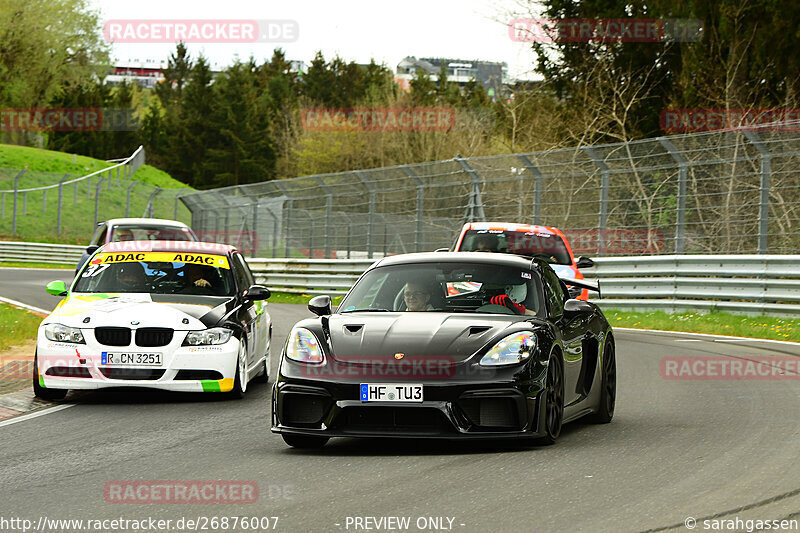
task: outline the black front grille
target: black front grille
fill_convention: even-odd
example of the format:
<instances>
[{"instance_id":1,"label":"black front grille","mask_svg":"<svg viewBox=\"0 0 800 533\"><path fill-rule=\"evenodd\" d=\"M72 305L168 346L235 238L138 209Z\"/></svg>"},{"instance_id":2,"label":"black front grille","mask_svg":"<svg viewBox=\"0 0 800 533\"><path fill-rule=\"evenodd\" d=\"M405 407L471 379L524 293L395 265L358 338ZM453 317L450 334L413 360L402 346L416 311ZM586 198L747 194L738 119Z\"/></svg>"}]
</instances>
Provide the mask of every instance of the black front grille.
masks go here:
<instances>
[{"instance_id":1,"label":"black front grille","mask_svg":"<svg viewBox=\"0 0 800 533\"><path fill-rule=\"evenodd\" d=\"M165 370L161 369L133 368L101 368L100 371L105 377L110 379L131 380L157 380L164 374Z\"/></svg>"},{"instance_id":2,"label":"black front grille","mask_svg":"<svg viewBox=\"0 0 800 533\"><path fill-rule=\"evenodd\" d=\"M211 370L195 370L183 369L178 371L178 372L174 379L177 380L218 380L223 379L224 376L219 371Z\"/></svg>"},{"instance_id":3,"label":"black front grille","mask_svg":"<svg viewBox=\"0 0 800 533\"><path fill-rule=\"evenodd\" d=\"M95 337L98 343L109 346L129 346L131 342L131 331L129 328L117 327L99 327L95 329Z\"/></svg>"},{"instance_id":4,"label":"black front grille","mask_svg":"<svg viewBox=\"0 0 800 533\"><path fill-rule=\"evenodd\" d=\"M515 400L509 397L490 397L486 398L473 398L463 399L458 402L460 406L473 425L485 428L514 428L518 426L517 406Z\"/></svg>"},{"instance_id":5,"label":"black front grille","mask_svg":"<svg viewBox=\"0 0 800 533\"><path fill-rule=\"evenodd\" d=\"M137 329L135 335L136 345L142 347L155 347L164 346L170 343L173 337L174 329L166 328L145 327Z\"/></svg>"},{"instance_id":6,"label":"black front grille","mask_svg":"<svg viewBox=\"0 0 800 533\"><path fill-rule=\"evenodd\" d=\"M433 408L389 407L345 407L337 420L337 424L344 430L361 430L365 431L374 430L395 430L400 429L420 433L438 433L445 432L452 428L446 423L441 412Z\"/></svg>"},{"instance_id":7,"label":"black front grille","mask_svg":"<svg viewBox=\"0 0 800 533\"><path fill-rule=\"evenodd\" d=\"M90 372L84 367L55 366L48 369L45 374L49 376L80 378L91 378Z\"/></svg>"},{"instance_id":8,"label":"black front grille","mask_svg":"<svg viewBox=\"0 0 800 533\"><path fill-rule=\"evenodd\" d=\"M281 419L284 424L291 425L319 425L329 408L331 403L329 398L320 395L302 394L293 393L295 394L285 394L282 399L281 405L282 411Z\"/></svg>"}]
</instances>

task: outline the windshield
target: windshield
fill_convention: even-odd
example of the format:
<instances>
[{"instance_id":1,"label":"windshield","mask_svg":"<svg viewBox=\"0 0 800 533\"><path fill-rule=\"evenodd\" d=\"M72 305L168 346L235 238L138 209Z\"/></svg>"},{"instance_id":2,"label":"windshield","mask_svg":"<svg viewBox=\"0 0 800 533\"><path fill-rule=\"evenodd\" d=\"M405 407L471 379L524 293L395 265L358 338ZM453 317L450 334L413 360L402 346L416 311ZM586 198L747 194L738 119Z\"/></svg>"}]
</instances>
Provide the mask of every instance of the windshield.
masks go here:
<instances>
[{"instance_id":1,"label":"windshield","mask_svg":"<svg viewBox=\"0 0 800 533\"><path fill-rule=\"evenodd\" d=\"M545 313L540 301L540 281L537 272L524 269L489 264L447 263L410 264L380 267L371 270L351 289L339 308L342 313L361 311L421 312L430 311L537 315Z\"/></svg>"},{"instance_id":2,"label":"windshield","mask_svg":"<svg viewBox=\"0 0 800 533\"><path fill-rule=\"evenodd\" d=\"M229 296L235 294L235 287L227 257L208 254L187 254L172 252L135 252L133 253L101 253L94 256L90 264L83 269L73 287L73 292L88 293L142 293L165 294L186 294L216 296Z\"/></svg>"},{"instance_id":3,"label":"windshield","mask_svg":"<svg viewBox=\"0 0 800 533\"><path fill-rule=\"evenodd\" d=\"M188 228L182 227L151 225L119 225L113 227L110 242L153 240L164 240L193 241L197 240Z\"/></svg>"},{"instance_id":4,"label":"windshield","mask_svg":"<svg viewBox=\"0 0 800 533\"><path fill-rule=\"evenodd\" d=\"M465 234L460 247L458 251L480 251L508 253L540 258L551 264L571 265L572 261L564 241L560 236L548 233L513 231L481 230L468 230Z\"/></svg>"}]
</instances>

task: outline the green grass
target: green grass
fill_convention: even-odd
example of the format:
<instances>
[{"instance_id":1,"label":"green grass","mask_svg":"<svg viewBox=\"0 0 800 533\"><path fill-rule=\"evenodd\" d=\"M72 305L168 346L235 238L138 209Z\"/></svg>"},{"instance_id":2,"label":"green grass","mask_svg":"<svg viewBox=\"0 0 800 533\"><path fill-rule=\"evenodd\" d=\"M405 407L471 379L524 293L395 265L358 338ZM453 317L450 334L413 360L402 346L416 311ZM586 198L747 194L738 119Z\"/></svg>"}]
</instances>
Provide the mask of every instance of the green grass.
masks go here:
<instances>
[{"instance_id":1,"label":"green grass","mask_svg":"<svg viewBox=\"0 0 800 533\"><path fill-rule=\"evenodd\" d=\"M781 318L770 316L753 316L737 315L725 312L697 313L683 313L669 314L661 311L645 312L629 312L610 309L603 310L612 327L621 327L703 333L800 342L800 319Z\"/></svg>"},{"instance_id":2,"label":"green grass","mask_svg":"<svg viewBox=\"0 0 800 533\"><path fill-rule=\"evenodd\" d=\"M12 234L13 193L4 194L5 203L0 221L0 240L16 240L78 244L87 244L94 231L95 197L99 177L93 177L90 184L84 181L64 187L61 236L57 234L58 189L49 189L46 198L41 190L27 193L27 208L22 194L18 195L16 232ZM68 172L73 179L110 166L107 162L87 157L21 146L0 144L0 190L11 190L19 168L28 170L19 180L19 188L31 188L55 184ZM130 216L139 217L143 215L151 194L157 186L167 190L156 195L154 217L172 219L174 215L174 191L178 189L191 189L164 172L148 165L142 165L129 182L121 172L119 183L115 172L103 183L98 204L98 220L125 217L127 189L135 181L139 182L132 188ZM188 223L191 219L190 212L179 202L177 219Z\"/></svg>"},{"instance_id":3,"label":"green grass","mask_svg":"<svg viewBox=\"0 0 800 533\"><path fill-rule=\"evenodd\" d=\"M0 304L0 322L3 326L0 330L0 350L5 350L12 346L19 345L36 338L38 327L42 320L42 318L27 311L23 310L4 304Z\"/></svg>"},{"instance_id":4,"label":"green grass","mask_svg":"<svg viewBox=\"0 0 800 533\"><path fill-rule=\"evenodd\" d=\"M0 261L0 268L33 268L70 270L74 270L76 264L71 263L67 264L40 263L32 262L20 262Z\"/></svg>"},{"instance_id":5,"label":"green grass","mask_svg":"<svg viewBox=\"0 0 800 533\"><path fill-rule=\"evenodd\" d=\"M271 303L283 303L307 305L309 300L316 295L273 292L268 301ZM332 299L332 305L337 306L341 301L344 296L337 296Z\"/></svg>"}]
</instances>

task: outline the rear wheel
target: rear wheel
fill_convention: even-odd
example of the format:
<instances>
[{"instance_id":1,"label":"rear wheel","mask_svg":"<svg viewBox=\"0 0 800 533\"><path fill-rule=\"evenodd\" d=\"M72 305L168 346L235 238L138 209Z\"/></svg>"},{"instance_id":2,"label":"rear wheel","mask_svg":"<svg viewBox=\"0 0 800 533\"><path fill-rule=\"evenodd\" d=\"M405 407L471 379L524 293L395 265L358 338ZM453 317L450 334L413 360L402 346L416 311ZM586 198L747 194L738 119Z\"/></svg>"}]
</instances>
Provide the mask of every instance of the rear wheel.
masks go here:
<instances>
[{"instance_id":1,"label":"rear wheel","mask_svg":"<svg viewBox=\"0 0 800 533\"><path fill-rule=\"evenodd\" d=\"M545 435L535 440L533 444L540 445L553 445L560 433L563 419L564 391L563 371L559 358L553 354L550 359L548 365L546 387L544 395L545 401L545 416L544 425Z\"/></svg>"},{"instance_id":2,"label":"rear wheel","mask_svg":"<svg viewBox=\"0 0 800 533\"><path fill-rule=\"evenodd\" d=\"M286 444L294 448L305 449L321 448L326 444L329 439L328 437L324 437L290 434L282 434L282 437Z\"/></svg>"},{"instance_id":3,"label":"rear wheel","mask_svg":"<svg viewBox=\"0 0 800 533\"><path fill-rule=\"evenodd\" d=\"M591 416L590 421L597 423L608 423L612 420L615 408L616 386L616 373L615 350L613 342L609 340L605 344L603 357L602 390L599 403L598 410L595 414Z\"/></svg>"},{"instance_id":4,"label":"rear wheel","mask_svg":"<svg viewBox=\"0 0 800 533\"><path fill-rule=\"evenodd\" d=\"M63 399L66 395L68 391L67 389L62 389L46 388L40 385L39 380L40 382L38 367L38 354L36 354L33 365L33 376L32 380L33 384L33 388L35 396L41 399L50 401Z\"/></svg>"}]
</instances>

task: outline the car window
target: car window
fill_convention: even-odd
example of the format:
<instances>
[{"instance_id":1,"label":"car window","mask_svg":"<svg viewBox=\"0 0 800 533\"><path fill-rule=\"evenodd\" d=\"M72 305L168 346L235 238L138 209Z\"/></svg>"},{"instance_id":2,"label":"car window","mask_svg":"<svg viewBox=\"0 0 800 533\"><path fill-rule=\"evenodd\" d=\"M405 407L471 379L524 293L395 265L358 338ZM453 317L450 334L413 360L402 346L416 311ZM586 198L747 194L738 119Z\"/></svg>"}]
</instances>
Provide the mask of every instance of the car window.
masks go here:
<instances>
[{"instance_id":1,"label":"car window","mask_svg":"<svg viewBox=\"0 0 800 533\"><path fill-rule=\"evenodd\" d=\"M156 225L115 225L112 229L111 238L109 242L118 242L139 240L163 240L186 241L194 241L196 240L188 228L183 227Z\"/></svg>"},{"instance_id":2,"label":"car window","mask_svg":"<svg viewBox=\"0 0 800 533\"><path fill-rule=\"evenodd\" d=\"M543 268L544 273L545 289L549 309L552 316L559 316L563 314L565 295L560 281L556 274L549 268Z\"/></svg>"},{"instance_id":3,"label":"car window","mask_svg":"<svg viewBox=\"0 0 800 533\"><path fill-rule=\"evenodd\" d=\"M80 274L71 291L78 293L142 293L165 294L187 294L211 296L229 296L235 294L235 287L227 257L208 254L183 254L175 252L134 252L132 253L101 253L94 256L91 263Z\"/></svg>"},{"instance_id":4,"label":"car window","mask_svg":"<svg viewBox=\"0 0 800 533\"><path fill-rule=\"evenodd\" d=\"M90 245L101 246L106 243L107 230L107 226L104 222L96 229L95 233L90 242Z\"/></svg>"},{"instance_id":5,"label":"car window","mask_svg":"<svg viewBox=\"0 0 800 533\"><path fill-rule=\"evenodd\" d=\"M563 240L559 235L538 232L485 230L468 230L464 235L459 251L480 251L508 253L540 258L552 264L572 265L572 260L570 254Z\"/></svg>"},{"instance_id":6,"label":"car window","mask_svg":"<svg viewBox=\"0 0 800 533\"><path fill-rule=\"evenodd\" d=\"M243 262L241 256L238 254L233 254L233 270L236 281L239 287L239 291L241 292L247 289L253 284L253 280L249 270Z\"/></svg>"},{"instance_id":7,"label":"car window","mask_svg":"<svg viewBox=\"0 0 800 533\"><path fill-rule=\"evenodd\" d=\"M343 301L339 308L343 313L364 310L380 310L400 312L429 311L504 314L543 314L544 310L539 300L540 282L537 272L515 267L486 263L445 262L441 263L409 264L379 267L367 272L354 286ZM505 303L505 296L517 306Z\"/></svg>"}]
</instances>

